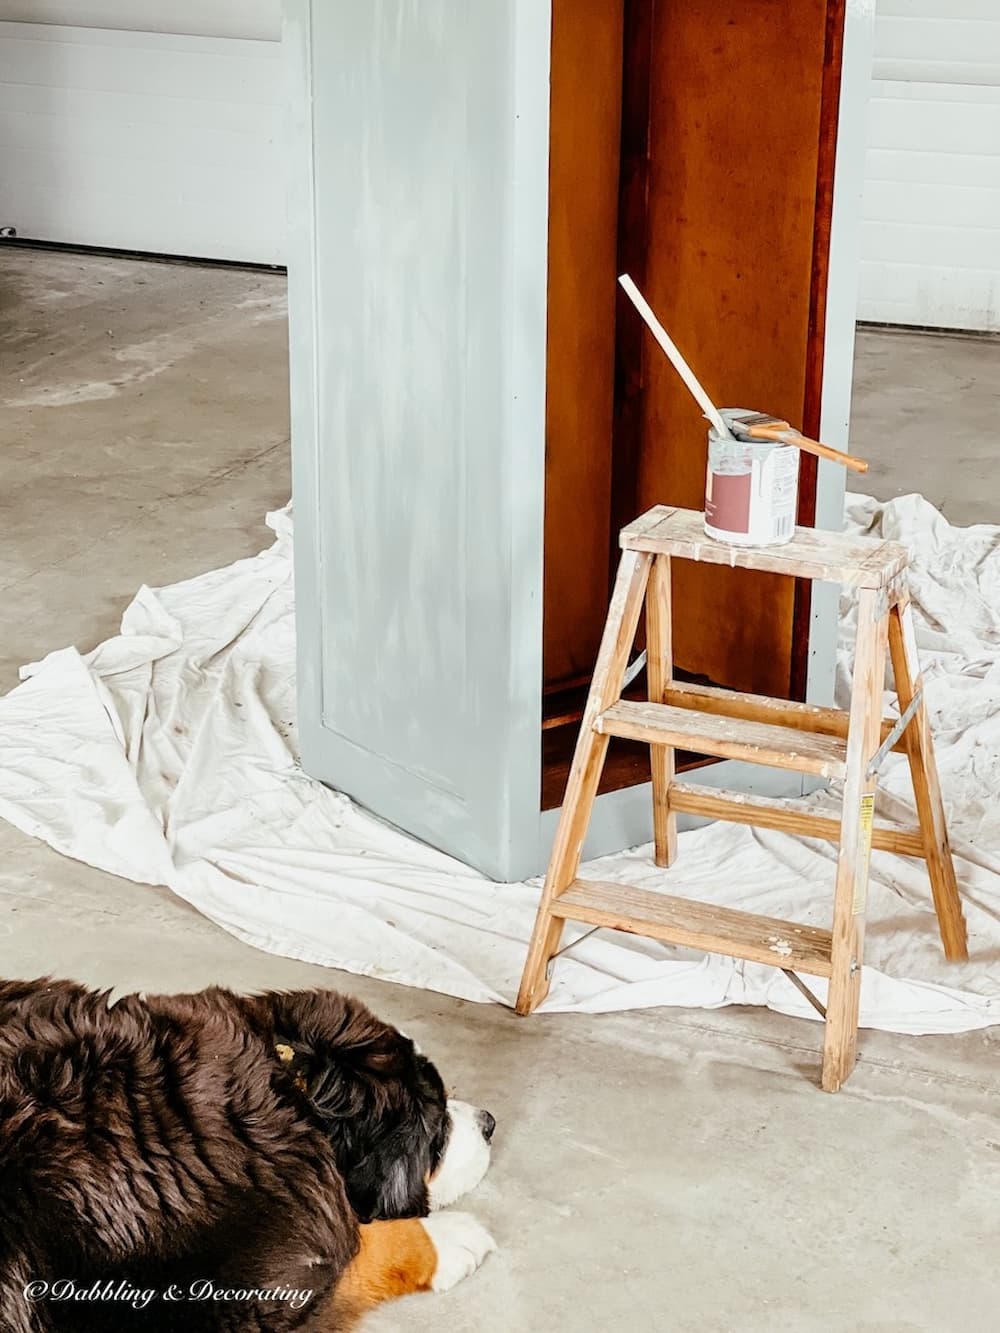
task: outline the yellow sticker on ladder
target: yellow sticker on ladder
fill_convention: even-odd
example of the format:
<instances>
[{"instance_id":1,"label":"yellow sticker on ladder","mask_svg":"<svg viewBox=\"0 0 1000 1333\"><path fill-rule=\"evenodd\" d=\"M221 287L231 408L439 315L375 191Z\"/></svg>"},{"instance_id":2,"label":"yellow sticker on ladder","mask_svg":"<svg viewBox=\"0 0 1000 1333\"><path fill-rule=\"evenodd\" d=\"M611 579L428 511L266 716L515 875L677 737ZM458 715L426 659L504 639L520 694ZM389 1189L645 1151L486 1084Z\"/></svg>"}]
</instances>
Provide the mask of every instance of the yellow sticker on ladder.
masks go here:
<instances>
[{"instance_id":1,"label":"yellow sticker on ladder","mask_svg":"<svg viewBox=\"0 0 1000 1333\"><path fill-rule=\"evenodd\" d=\"M867 892L874 813L874 793L862 795L860 802L859 820L858 851L854 886L853 915L863 914L866 908Z\"/></svg>"}]
</instances>

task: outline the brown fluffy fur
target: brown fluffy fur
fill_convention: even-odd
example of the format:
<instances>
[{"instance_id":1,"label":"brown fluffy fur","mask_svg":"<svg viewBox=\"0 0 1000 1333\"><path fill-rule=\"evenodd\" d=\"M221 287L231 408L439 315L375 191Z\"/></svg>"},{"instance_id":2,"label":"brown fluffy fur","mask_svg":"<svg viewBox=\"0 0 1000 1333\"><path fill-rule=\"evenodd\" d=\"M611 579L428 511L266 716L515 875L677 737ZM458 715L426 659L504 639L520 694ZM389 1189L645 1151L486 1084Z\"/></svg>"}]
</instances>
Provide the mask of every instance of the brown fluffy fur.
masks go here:
<instances>
[{"instance_id":1,"label":"brown fluffy fur","mask_svg":"<svg viewBox=\"0 0 1000 1333\"><path fill-rule=\"evenodd\" d=\"M108 996L69 982L0 982L0 1326L4 1333L117 1333L127 1329L265 1333L339 1327L329 1297L359 1249L359 1221L416 1216L427 1211L425 1182L438 1163L447 1132L444 1088L436 1071L403 1036L351 999L327 991L245 998L217 989L180 997L126 997L109 1007ZM158 1298L140 1313L119 1302L27 1302L22 1291L29 1280L73 1279L80 1285L124 1281L161 1292L207 1278L223 1287L312 1289L309 1306L297 1312L286 1302L169 1304ZM279 1042L295 1053L286 1064L275 1053Z\"/></svg>"}]
</instances>

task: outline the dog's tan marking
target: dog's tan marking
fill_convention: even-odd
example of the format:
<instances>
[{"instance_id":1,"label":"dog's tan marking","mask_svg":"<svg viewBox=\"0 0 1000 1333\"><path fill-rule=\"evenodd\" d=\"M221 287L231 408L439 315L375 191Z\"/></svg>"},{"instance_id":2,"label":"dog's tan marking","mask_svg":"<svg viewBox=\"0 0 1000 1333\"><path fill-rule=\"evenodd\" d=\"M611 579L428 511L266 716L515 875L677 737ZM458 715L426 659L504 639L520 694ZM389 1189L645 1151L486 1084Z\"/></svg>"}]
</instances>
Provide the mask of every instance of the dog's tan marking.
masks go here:
<instances>
[{"instance_id":1,"label":"dog's tan marking","mask_svg":"<svg viewBox=\"0 0 1000 1333\"><path fill-rule=\"evenodd\" d=\"M359 1227L360 1249L338 1284L332 1301L333 1329L345 1329L378 1304L412 1293L431 1290L438 1260L437 1251L419 1218L367 1223Z\"/></svg>"},{"instance_id":2,"label":"dog's tan marking","mask_svg":"<svg viewBox=\"0 0 1000 1333\"><path fill-rule=\"evenodd\" d=\"M279 1059L282 1063L289 1064L293 1062L295 1057L295 1051L291 1046L284 1043L275 1043L275 1050L278 1055ZM307 1086L304 1076L300 1073L294 1077L294 1082L297 1088L304 1093L307 1091Z\"/></svg>"}]
</instances>

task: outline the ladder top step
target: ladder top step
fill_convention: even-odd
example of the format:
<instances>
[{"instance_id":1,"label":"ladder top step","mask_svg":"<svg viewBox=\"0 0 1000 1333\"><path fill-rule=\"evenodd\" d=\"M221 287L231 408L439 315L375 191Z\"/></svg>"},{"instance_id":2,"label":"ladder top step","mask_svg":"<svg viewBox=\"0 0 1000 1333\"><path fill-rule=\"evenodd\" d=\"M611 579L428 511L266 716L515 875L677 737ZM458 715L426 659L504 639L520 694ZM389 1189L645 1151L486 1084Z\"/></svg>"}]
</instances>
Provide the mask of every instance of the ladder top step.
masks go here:
<instances>
[{"instance_id":1,"label":"ladder top step","mask_svg":"<svg viewBox=\"0 0 1000 1333\"><path fill-rule=\"evenodd\" d=\"M655 744L668 745L721 758L734 759L835 779L844 777L847 741L843 737L824 735L774 724L709 714L663 704L620 700L596 718L593 728L599 733Z\"/></svg>"},{"instance_id":2,"label":"ladder top step","mask_svg":"<svg viewBox=\"0 0 1000 1333\"><path fill-rule=\"evenodd\" d=\"M630 885L577 879L551 903L551 912L557 917L659 939L665 942L819 976L830 976L832 937L830 931L724 907L671 896Z\"/></svg>"},{"instance_id":3,"label":"ladder top step","mask_svg":"<svg viewBox=\"0 0 1000 1333\"><path fill-rule=\"evenodd\" d=\"M657 505L620 531L622 548L747 569L752 569L838 583L846 587L877 589L889 584L908 564L908 551L901 543L798 527L792 540L784 545L753 548L730 545L712 539L705 533L703 512Z\"/></svg>"}]
</instances>

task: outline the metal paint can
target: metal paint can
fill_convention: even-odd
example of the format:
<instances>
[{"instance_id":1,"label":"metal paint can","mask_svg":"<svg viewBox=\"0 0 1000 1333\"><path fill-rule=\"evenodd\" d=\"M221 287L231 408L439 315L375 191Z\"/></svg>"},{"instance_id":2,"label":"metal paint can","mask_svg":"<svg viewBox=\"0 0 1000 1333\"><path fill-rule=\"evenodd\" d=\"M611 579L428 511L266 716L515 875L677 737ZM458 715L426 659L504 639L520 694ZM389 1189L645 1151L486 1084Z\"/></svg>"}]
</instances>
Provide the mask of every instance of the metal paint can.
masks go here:
<instances>
[{"instance_id":1,"label":"metal paint can","mask_svg":"<svg viewBox=\"0 0 1000 1333\"><path fill-rule=\"evenodd\" d=\"M706 489L705 531L711 538L734 545L762 546L786 543L794 535L797 503L798 472L800 451L793 446L774 442L723 438L712 427L708 433L708 459ZM730 413L737 415L743 409L723 409L721 415L730 425Z\"/></svg>"}]
</instances>

